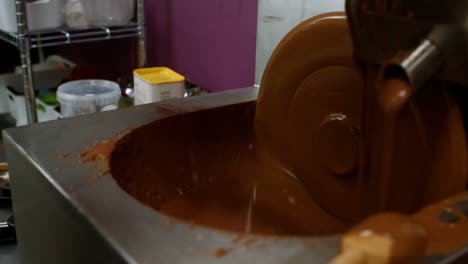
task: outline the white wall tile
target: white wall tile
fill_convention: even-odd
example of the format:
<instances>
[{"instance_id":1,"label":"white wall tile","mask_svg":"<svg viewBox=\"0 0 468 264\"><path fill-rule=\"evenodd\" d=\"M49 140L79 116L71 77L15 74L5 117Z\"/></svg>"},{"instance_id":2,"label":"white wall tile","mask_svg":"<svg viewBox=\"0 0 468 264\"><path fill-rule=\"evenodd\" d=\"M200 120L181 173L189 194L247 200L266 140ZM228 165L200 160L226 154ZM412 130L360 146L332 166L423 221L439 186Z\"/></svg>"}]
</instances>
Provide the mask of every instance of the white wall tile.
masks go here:
<instances>
[{"instance_id":1,"label":"white wall tile","mask_svg":"<svg viewBox=\"0 0 468 264\"><path fill-rule=\"evenodd\" d=\"M259 84L267 63L273 51L281 40L291 29L304 20L322 13L334 11L344 11L345 0L259 0L257 36L256 71L256 83Z\"/></svg>"}]
</instances>

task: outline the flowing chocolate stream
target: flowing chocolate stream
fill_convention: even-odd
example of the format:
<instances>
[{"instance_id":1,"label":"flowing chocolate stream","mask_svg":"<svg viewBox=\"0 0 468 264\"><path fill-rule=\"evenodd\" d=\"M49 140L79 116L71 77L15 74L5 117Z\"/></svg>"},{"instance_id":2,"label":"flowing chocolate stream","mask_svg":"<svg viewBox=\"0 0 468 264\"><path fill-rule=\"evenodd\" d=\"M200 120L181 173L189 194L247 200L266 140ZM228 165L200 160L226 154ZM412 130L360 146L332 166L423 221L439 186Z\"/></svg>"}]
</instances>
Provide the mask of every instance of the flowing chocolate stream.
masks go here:
<instances>
[{"instance_id":1,"label":"flowing chocolate stream","mask_svg":"<svg viewBox=\"0 0 468 264\"><path fill-rule=\"evenodd\" d=\"M392 175L393 158L395 154L394 149L397 131L397 124L399 116L402 110L408 103L412 93L412 90L408 82L404 80L395 78L383 80L382 83L377 92L379 109L377 109L381 117L377 119L377 135L380 139L377 144L379 145L380 152L374 153L380 157L380 160L376 160L375 162L380 164L379 173L373 176L379 176L381 180L381 186L385 186L381 190L379 207L382 211L390 208L390 204L389 200L391 199L388 186L391 186Z\"/></svg>"}]
</instances>

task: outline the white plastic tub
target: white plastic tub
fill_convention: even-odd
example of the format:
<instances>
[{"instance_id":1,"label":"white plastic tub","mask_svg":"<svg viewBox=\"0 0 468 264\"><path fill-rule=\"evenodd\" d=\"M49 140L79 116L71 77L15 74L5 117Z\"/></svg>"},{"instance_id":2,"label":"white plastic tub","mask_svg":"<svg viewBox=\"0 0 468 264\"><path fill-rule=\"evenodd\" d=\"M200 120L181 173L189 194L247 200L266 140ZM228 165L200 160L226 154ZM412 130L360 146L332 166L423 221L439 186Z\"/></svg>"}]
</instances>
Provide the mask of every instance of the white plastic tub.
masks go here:
<instances>
[{"instance_id":1,"label":"white plastic tub","mask_svg":"<svg viewBox=\"0 0 468 264\"><path fill-rule=\"evenodd\" d=\"M64 6L64 0L38 0L26 4L27 17L28 21L28 30L33 31L63 26L64 20L63 10ZM0 0L0 29L9 32L17 32L16 8L14 0Z\"/></svg>"},{"instance_id":2,"label":"white plastic tub","mask_svg":"<svg viewBox=\"0 0 468 264\"><path fill-rule=\"evenodd\" d=\"M107 26L127 24L134 16L135 12L135 0L81 0L84 10L87 21L89 25L94 26Z\"/></svg>"},{"instance_id":3,"label":"white plastic tub","mask_svg":"<svg viewBox=\"0 0 468 264\"><path fill-rule=\"evenodd\" d=\"M57 99L61 105L61 113L63 117L68 117L102 111L112 109L117 109L119 100L121 95L121 91L119 85L114 82L102 80L83 80L79 81L68 82L59 86L57 93Z\"/></svg>"}]
</instances>

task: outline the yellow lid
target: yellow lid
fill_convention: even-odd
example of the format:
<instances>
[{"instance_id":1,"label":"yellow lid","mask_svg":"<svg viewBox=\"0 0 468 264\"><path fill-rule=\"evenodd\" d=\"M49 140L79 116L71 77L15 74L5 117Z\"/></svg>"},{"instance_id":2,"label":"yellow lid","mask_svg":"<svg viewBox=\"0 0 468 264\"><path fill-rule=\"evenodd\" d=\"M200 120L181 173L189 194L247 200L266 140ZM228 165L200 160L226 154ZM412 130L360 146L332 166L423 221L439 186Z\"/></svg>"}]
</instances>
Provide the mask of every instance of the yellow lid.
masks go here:
<instances>
[{"instance_id":1,"label":"yellow lid","mask_svg":"<svg viewBox=\"0 0 468 264\"><path fill-rule=\"evenodd\" d=\"M138 69L134 70L134 74L146 82L150 84L161 84L168 83L181 82L185 80L185 77L181 75L169 68L165 67L154 67L152 68L146 68Z\"/></svg>"}]
</instances>

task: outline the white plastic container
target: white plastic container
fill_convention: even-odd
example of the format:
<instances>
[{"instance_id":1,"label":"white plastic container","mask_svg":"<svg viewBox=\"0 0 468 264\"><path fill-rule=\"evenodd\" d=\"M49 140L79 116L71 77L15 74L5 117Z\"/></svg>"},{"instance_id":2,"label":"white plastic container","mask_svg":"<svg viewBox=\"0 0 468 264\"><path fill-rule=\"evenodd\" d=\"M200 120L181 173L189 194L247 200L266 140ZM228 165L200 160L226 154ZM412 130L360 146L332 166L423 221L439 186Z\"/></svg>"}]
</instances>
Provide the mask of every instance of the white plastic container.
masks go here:
<instances>
[{"instance_id":1,"label":"white plastic container","mask_svg":"<svg viewBox=\"0 0 468 264\"><path fill-rule=\"evenodd\" d=\"M57 93L57 99L61 105L61 113L64 118L79 115L103 111L111 108L115 109L118 107L118 103L121 96L121 91L119 85L114 82L103 80L83 80L79 81L68 82L59 86Z\"/></svg>"},{"instance_id":2,"label":"white plastic container","mask_svg":"<svg viewBox=\"0 0 468 264\"><path fill-rule=\"evenodd\" d=\"M0 0L0 30L6 31L9 32L16 32L17 30L15 6L15 1L9 0Z\"/></svg>"},{"instance_id":3,"label":"white plastic container","mask_svg":"<svg viewBox=\"0 0 468 264\"><path fill-rule=\"evenodd\" d=\"M135 11L135 0L81 0L84 10L87 21L89 25L96 26L109 26L126 24L134 17Z\"/></svg>"},{"instance_id":4,"label":"white plastic container","mask_svg":"<svg viewBox=\"0 0 468 264\"><path fill-rule=\"evenodd\" d=\"M89 24L86 18L83 5L82 4L81 0L66 0L64 10L65 22L68 27L75 28L85 27L89 26Z\"/></svg>"},{"instance_id":5,"label":"white plastic container","mask_svg":"<svg viewBox=\"0 0 468 264\"><path fill-rule=\"evenodd\" d=\"M185 77L166 67L155 67L153 68L148 68L138 69L134 71L135 104L136 105L146 104L156 102L177 98L183 98L185 93Z\"/></svg>"},{"instance_id":6,"label":"white plastic container","mask_svg":"<svg viewBox=\"0 0 468 264\"><path fill-rule=\"evenodd\" d=\"M26 101L25 96L17 93L13 90L6 87L0 87L7 95L7 105L9 109L10 114L16 121L16 126L22 126L27 124ZM44 122L54 120L60 119L60 114L54 110L54 106L50 106L45 103L38 98L36 100L37 108L38 122Z\"/></svg>"},{"instance_id":7,"label":"white plastic container","mask_svg":"<svg viewBox=\"0 0 468 264\"><path fill-rule=\"evenodd\" d=\"M0 84L0 114L7 113L10 111L8 100L8 97L7 90L6 86L4 86Z\"/></svg>"},{"instance_id":8,"label":"white plastic container","mask_svg":"<svg viewBox=\"0 0 468 264\"><path fill-rule=\"evenodd\" d=\"M10 114L16 121L16 125L19 126L27 124L27 120L26 105L25 96L20 94L15 93L14 91L6 87L4 87L8 97L8 105Z\"/></svg>"},{"instance_id":9,"label":"white plastic container","mask_svg":"<svg viewBox=\"0 0 468 264\"><path fill-rule=\"evenodd\" d=\"M33 31L51 28L56 28L62 26L64 22L63 7L64 9L64 0L38 0L26 4L27 17L28 21L28 30ZM0 0L0 29L9 32L17 32L16 8L14 0Z\"/></svg>"}]
</instances>

